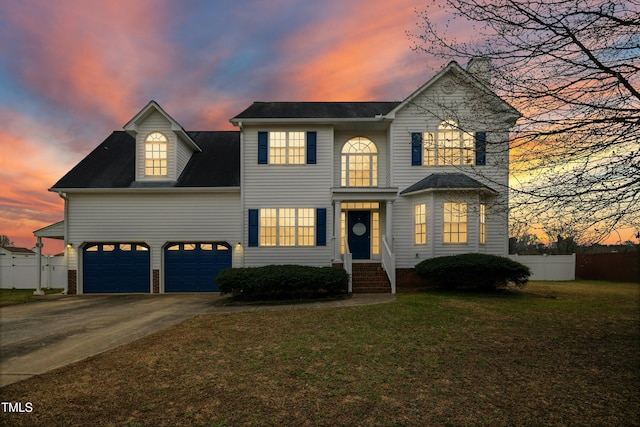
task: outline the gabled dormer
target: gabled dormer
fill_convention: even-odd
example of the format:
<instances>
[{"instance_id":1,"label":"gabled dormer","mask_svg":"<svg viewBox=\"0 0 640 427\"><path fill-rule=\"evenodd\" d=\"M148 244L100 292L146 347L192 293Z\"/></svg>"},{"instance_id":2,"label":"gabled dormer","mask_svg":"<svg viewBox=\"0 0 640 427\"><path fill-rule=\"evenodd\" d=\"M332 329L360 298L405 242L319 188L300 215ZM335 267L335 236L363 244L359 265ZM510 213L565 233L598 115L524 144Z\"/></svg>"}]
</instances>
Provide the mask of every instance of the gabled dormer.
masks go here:
<instances>
[{"instance_id":1,"label":"gabled dormer","mask_svg":"<svg viewBox=\"0 0 640 427\"><path fill-rule=\"evenodd\" d=\"M179 123L175 120L156 102L152 100L135 116L124 126L124 130L136 139L135 185L156 184L166 183L170 185L175 183L194 152L202 151Z\"/></svg>"}]
</instances>

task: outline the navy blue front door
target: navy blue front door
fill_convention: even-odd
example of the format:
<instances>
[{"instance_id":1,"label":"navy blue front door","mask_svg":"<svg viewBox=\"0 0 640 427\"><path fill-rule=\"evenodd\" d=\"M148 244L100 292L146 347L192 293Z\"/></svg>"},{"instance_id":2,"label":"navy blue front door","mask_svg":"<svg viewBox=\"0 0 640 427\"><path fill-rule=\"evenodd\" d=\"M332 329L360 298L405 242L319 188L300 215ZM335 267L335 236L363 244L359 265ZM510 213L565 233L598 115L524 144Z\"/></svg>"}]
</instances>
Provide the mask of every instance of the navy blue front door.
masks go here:
<instances>
[{"instance_id":1,"label":"navy blue front door","mask_svg":"<svg viewBox=\"0 0 640 427\"><path fill-rule=\"evenodd\" d=\"M371 211L349 211L347 214L348 217L347 232L349 248L352 254L353 259L370 259L370 241Z\"/></svg>"},{"instance_id":2,"label":"navy blue front door","mask_svg":"<svg viewBox=\"0 0 640 427\"><path fill-rule=\"evenodd\" d=\"M175 243L166 247L164 252L165 256L164 262L165 266L165 292L218 292L219 290L214 280L217 275L221 270L232 266L232 249L227 243Z\"/></svg>"}]
</instances>

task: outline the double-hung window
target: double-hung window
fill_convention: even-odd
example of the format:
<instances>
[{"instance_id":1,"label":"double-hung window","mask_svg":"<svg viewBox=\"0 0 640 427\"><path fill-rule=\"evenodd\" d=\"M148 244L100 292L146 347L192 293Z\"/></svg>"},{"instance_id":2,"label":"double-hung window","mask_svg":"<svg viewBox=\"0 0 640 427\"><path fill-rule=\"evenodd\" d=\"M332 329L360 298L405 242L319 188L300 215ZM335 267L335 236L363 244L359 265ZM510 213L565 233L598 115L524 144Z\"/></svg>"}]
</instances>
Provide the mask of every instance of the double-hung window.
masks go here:
<instances>
[{"instance_id":1,"label":"double-hung window","mask_svg":"<svg viewBox=\"0 0 640 427\"><path fill-rule=\"evenodd\" d=\"M416 204L414 207L414 241L416 245L423 245L427 243L427 219L426 204Z\"/></svg>"},{"instance_id":2,"label":"double-hung window","mask_svg":"<svg viewBox=\"0 0 640 427\"><path fill-rule=\"evenodd\" d=\"M316 224L315 209L311 208L263 208L259 210L259 246L313 246L315 243L315 228Z\"/></svg>"},{"instance_id":3,"label":"double-hung window","mask_svg":"<svg viewBox=\"0 0 640 427\"><path fill-rule=\"evenodd\" d=\"M425 165L473 165L475 160L474 147L474 135L459 128L458 124L453 121L443 121L439 126L436 133L425 133L423 141L424 141L423 160Z\"/></svg>"},{"instance_id":4,"label":"double-hung window","mask_svg":"<svg viewBox=\"0 0 640 427\"><path fill-rule=\"evenodd\" d=\"M480 204L479 209L479 243L484 245L485 243L486 245L486 205L484 204Z\"/></svg>"},{"instance_id":5,"label":"double-hung window","mask_svg":"<svg viewBox=\"0 0 640 427\"><path fill-rule=\"evenodd\" d=\"M316 164L316 147L317 133L314 131L303 132L305 131L260 131L258 134L258 164L286 165Z\"/></svg>"},{"instance_id":6,"label":"double-hung window","mask_svg":"<svg viewBox=\"0 0 640 427\"><path fill-rule=\"evenodd\" d=\"M299 132L273 131L269 133L269 158L271 164L305 164L305 132Z\"/></svg>"},{"instance_id":7,"label":"double-hung window","mask_svg":"<svg viewBox=\"0 0 640 427\"><path fill-rule=\"evenodd\" d=\"M451 165L457 166L486 165L486 132L479 132L471 133L461 129L456 121L448 120L440 123L436 131L412 132L412 165L439 166Z\"/></svg>"},{"instance_id":8,"label":"double-hung window","mask_svg":"<svg viewBox=\"0 0 640 427\"><path fill-rule=\"evenodd\" d=\"M467 203L444 202L444 206L443 243L467 243Z\"/></svg>"}]
</instances>

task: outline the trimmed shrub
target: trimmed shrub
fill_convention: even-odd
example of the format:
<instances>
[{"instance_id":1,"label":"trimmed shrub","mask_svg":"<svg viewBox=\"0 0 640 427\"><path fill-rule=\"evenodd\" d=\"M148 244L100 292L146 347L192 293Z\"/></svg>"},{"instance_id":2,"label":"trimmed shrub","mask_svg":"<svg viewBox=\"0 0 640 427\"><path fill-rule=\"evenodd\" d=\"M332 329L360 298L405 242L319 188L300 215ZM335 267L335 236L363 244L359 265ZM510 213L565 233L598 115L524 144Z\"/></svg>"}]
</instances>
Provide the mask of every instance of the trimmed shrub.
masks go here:
<instances>
[{"instance_id":1,"label":"trimmed shrub","mask_svg":"<svg viewBox=\"0 0 640 427\"><path fill-rule=\"evenodd\" d=\"M262 267L232 268L221 271L215 280L222 294L231 294L234 298L247 299L266 299L311 298L336 295L346 293L348 288L348 275L345 270L332 267L314 267L295 265L271 265Z\"/></svg>"},{"instance_id":2,"label":"trimmed shrub","mask_svg":"<svg viewBox=\"0 0 640 427\"><path fill-rule=\"evenodd\" d=\"M528 281L531 271L527 266L504 257L475 253L433 258L422 261L415 266L416 272L429 282L447 289L474 289L484 291L494 291L507 287L510 281L518 287L524 287Z\"/></svg>"}]
</instances>

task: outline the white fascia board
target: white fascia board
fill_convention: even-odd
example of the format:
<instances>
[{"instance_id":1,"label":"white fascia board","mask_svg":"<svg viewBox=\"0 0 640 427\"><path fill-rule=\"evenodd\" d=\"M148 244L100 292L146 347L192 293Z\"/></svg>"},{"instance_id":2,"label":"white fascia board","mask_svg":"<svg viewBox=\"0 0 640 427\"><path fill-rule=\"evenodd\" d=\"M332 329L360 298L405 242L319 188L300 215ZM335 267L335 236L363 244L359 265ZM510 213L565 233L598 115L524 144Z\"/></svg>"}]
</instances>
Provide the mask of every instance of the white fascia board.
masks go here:
<instances>
[{"instance_id":1,"label":"white fascia board","mask_svg":"<svg viewBox=\"0 0 640 427\"><path fill-rule=\"evenodd\" d=\"M367 201L392 201L398 199L398 188L393 187L381 188L351 187L353 188L341 187L331 188L332 201L360 200Z\"/></svg>"},{"instance_id":2,"label":"white fascia board","mask_svg":"<svg viewBox=\"0 0 640 427\"><path fill-rule=\"evenodd\" d=\"M498 195L499 193L498 191L488 188L427 188L423 189L414 191L407 193L401 194L402 197L411 196L419 194L427 193L446 192L452 192L456 193L461 192L472 192L489 194L494 195Z\"/></svg>"},{"instance_id":3,"label":"white fascia board","mask_svg":"<svg viewBox=\"0 0 640 427\"><path fill-rule=\"evenodd\" d=\"M264 124L279 124L283 125L294 124L322 124L329 125L339 123L359 122L372 123L385 121L385 116L380 117L362 118L267 118L247 119L245 118L236 120L231 118L230 122L235 126L255 125Z\"/></svg>"}]
</instances>

